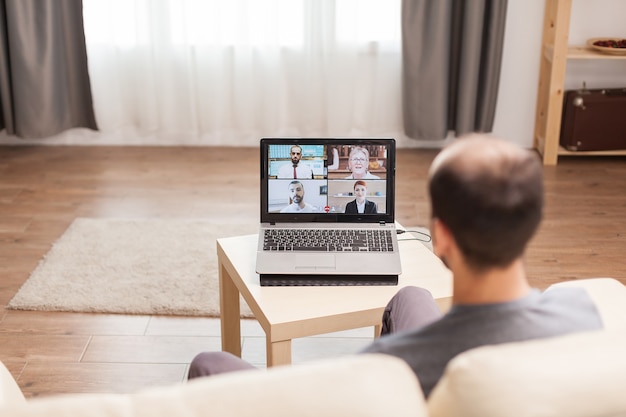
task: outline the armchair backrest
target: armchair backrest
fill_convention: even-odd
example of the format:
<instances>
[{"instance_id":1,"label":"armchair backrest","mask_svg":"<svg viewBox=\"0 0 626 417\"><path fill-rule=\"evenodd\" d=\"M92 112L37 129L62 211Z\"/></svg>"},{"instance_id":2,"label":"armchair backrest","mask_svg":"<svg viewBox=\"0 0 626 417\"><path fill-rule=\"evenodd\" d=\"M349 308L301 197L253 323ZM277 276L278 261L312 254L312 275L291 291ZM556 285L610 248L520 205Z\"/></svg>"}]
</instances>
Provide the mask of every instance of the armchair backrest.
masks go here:
<instances>
[{"instance_id":1,"label":"armchair backrest","mask_svg":"<svg viewBox=\"0 0 626 417\"><path fill-rule=\"evenodd\" d=\"M431 417L563 417L585 417L626 415L626 305L626 286L611 278L593 278L563 282L552 286L575 286L585 288L595 303L604 322L605 330L568 335L553 338L481 347L463 353L450 362L443 376L429 397L428 406Z\"/></svg>"},{"instance_id":2,"label":"armchair backrest","mask_svg":"<svg viewBox=\"0 0 626 417\"><path fill-rule=\"evenodd\" d=\"M450 362L442 378L429 397L428 405L430 417L591 417L626 416L626 332L601 330L545 339L481 347L463 353Z\"/></svg>"},{"instance_id":3,"label":"armchair backrest","mask_svg":"<svg viewBox=\"0 0 626 417\"><path fill-rule=\"evenodd\" d=\"M176 386L152 388L133 394L97 394L65 395L29 400L26 404L5 409L0 406L0 416L23 417L80 416L99 417L180 417L203 416L254 417L291 417L295 416L344 417L348 416L369 417L391 416L398 417L427 417L425 402L415 375L405 362L394 357L378 354L364 355L356 355L294 366L234 372L195 380Z\"/></svg>"}]
</instances>

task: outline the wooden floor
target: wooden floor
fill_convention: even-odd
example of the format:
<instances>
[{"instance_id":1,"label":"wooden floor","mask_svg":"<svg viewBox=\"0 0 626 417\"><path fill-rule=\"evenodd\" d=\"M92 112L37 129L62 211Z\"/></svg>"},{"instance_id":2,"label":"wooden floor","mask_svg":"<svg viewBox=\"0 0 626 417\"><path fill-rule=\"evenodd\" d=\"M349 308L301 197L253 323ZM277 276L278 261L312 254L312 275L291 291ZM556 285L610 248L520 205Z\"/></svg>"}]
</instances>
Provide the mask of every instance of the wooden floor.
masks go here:
<instances>
[{"instance_id":1,"label":"wooden floor","mask_svg":"<svg viewBox=\"0 0 626 417\"><path fill-rule=\"evenodd\" d=\"M190 359L201 350L220 349L219 323L217 319L57 313L20 312L6 309L7 304L54 242L76 217L203 217L221 220L226 223L248 222L258 218L258 150L247 148L85 147L16 147L0 146L0 359L14 375L27 397L74 392L129 392L143 387L184 381ZM530 282L541 289L557 281L598 276L612 276L626 284L626 158L561 158L558 167L545 167L547 204L544 223L530 246L526 259ZM398 153L397 182L397 219L404 225L427 226L429 213L425 179L428 166L437 151L400 149ZM371 341L372 329L356 330L294 341L294 363L356 351ZM242 329L244 358L263 367L265 354L264 334L255 321L246 319Z\"/></svg>"}]
</instances>

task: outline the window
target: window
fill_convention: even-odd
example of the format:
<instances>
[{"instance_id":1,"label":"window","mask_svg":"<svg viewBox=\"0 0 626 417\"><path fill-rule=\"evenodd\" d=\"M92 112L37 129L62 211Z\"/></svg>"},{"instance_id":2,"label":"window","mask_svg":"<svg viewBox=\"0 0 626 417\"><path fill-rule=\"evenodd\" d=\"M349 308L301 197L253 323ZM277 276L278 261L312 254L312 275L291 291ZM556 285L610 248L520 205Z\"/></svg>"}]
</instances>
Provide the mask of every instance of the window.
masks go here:
<instances>
[{"instance_id":1,"label":"window","mask_svg":"<svg viewBox=\"0 0 626 417\"><path fill-rule=\"evenodd\" d=\"M172 45L217 46L227 47L238 46L265 46L302 47L313 38L331 40L339 44L384 45L397 44L400 37L400 0L169 0L84 0L85 29L90 43L101 44L113 44L122 48L131 48L138 45L145 45L155 40Z\"/></svg>"}]
</instances>

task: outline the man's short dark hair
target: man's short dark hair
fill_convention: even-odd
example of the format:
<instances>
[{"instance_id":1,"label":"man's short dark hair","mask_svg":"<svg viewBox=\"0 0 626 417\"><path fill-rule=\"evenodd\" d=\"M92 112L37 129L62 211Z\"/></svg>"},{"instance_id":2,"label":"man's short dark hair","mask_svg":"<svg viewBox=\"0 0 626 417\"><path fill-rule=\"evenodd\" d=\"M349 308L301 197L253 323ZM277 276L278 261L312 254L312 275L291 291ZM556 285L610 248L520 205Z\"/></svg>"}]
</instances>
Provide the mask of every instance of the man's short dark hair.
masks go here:
<instances>
[{"instance_id":1,"label":"man's short dark hair","mask_svg":"<svg viewBox=\"0 0 626 417\"><path fill-rule=\"evenodd\" d=\"M537 157L528 151L520 149L516 152L505 152L486 164L484 158L472 167L472 159L464 160L462 154L444 161L431 175L429 189L431 199L432 215L446 225L456 240L457 244L471 266L478 269L507 266L517 258L523 255L526 245L537 229L542 217L543 201L543 186L541 165Z\"/></svg>"}]
</instances>

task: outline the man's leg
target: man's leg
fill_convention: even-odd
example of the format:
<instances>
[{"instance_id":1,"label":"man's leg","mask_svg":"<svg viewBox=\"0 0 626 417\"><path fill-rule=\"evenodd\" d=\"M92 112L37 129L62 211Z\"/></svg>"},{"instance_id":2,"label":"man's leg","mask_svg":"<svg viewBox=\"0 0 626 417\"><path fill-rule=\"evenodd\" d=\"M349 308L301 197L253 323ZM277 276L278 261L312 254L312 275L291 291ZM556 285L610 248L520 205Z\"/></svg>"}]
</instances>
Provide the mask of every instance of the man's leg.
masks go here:
<instances>
[{"instance_id":1,"label":"man's leg","mask_svg":"<svg viewBox=\"0 0 626 417\"><path fill-rule=\"evenodd\" d=\"M385 309L383 314L381 335L409 330L424 326L438 320L442 315L440 310L434 299L429 291L418 287L411 286L400 289L390 301Z\"/></svg>"},{"instance_id":2,"label":"man's leg","mask_svg":"<svg viewBox=\"0 0 626 417\"><path fill-rule=\"evenodd\" d=\"M255 367L242 359L230 353L226 352L217 351L215 352L203 352L197 355L191 362L188 377L189 379L214 375L221 373L252 369L256 369Z\"/></svg>"},{"instance_id":3,"label":"man's leg","mask_svg":"<svg viewBox=\"0 0 626 417\"><path fill-rule=\"evenodd\" d=\"M383 316L381 335L414 329L428 324L440 318L442 314L430 292L422 288L416 287L404 287L392 298L385 309ZM217 351L215 352L203 352L197 355L191 362L188 375L189 379L214 375L221 373L251 369L256 369L253 365L230 353Z\"/></svg>"}]
</instances>

